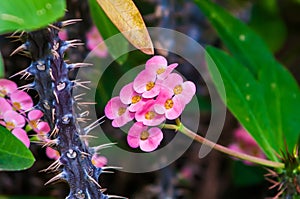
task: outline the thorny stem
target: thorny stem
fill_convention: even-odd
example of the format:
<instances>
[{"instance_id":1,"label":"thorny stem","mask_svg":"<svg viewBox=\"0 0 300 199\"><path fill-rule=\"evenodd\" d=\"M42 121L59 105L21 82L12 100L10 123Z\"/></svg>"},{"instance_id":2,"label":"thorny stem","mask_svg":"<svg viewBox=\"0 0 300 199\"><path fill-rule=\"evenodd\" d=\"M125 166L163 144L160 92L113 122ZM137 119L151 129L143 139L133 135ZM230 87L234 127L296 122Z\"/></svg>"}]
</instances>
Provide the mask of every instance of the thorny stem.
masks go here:
<instances>
[{"instance_id":1,"label":"thorny stem","mask_svg":"<svg viewBox=\"0 0 300 199\"><path fill-rule=\"evenodd\" d=\"M239 159L244 160L261 165L265 166L270 167L281 169L285 167L283 163L271 161L246 154L232 150L228 148L208 140L192 131L186 127L177 119L176 121L177 125L170 124L166 124L162 127L166 129L171 129L177 131L178 131L202 144L203 144L221 152Z\"/></svg>"}]
</instances>

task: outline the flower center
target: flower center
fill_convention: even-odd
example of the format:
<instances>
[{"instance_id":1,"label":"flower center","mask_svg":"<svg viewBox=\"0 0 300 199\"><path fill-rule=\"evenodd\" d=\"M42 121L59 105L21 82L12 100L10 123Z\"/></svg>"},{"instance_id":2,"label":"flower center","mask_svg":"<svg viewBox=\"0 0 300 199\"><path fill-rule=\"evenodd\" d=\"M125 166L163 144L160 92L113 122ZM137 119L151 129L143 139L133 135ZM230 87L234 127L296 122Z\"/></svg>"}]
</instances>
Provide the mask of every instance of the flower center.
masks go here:
<instances>
[{"instance_id":1,"label":"flower center","mask_svg":"<svg viewBox=\"0 0 300 199\"><path fill-rule=\"evenodd\" d=\"M147 112L145 115L145 119L150 120L151 120L156 116L155 112L151 111Z\"/></svg>"},{"instance_id":2,"label":"flower center","mask_svg":"<svg viewBox=\"0 0 300 199\"><path fill-rule=\"evenodd\" d=\"M181 85L179 85L175 86L175 88L173 90L174 94L177 95L182 93L183 89Z\"/></svg>"},{"instance_id":3,"label":"flower center","mask_svg":"<svg viewBox=\"0 0 300 199\"><path fill-rule=\"evenodd\" d=\"M6 128L11 130L12 129L16 128L15 127L15 124L13 122L9 121L10 122L6 122Z\"/></svg>"},{"instance_id":4,"label":"flower center","mask_svg":"<svg viewBox=\"0 0 300 199\"><path fill-rule=\"evenodd\" d=\"M118 115L120 116L124 114L126 110L126 108L122 107L121 106L118 110Z\"/></svg>"},{"instance_id":5,"label":"flower center","mask_svg":"<svg viewBox=\"0 0 300 199\"><path fill-rule=\"evenodd\" d=\"M16 110L21 110L21 104L18 102L13 102L13 105Z\"/></svg>"},{"instance_id":6,"label":"flower center","mask_svg":"<svg viewBox=\"0 0 300 199\"><path fill-rule=\"evenodd\" d=\"M150 135L148 131L143 131L140 135L140 140L144 140L143 141L148 139L149 135Z\"/></svg>"},{"instance_id":7,"label":"flower center","mask_svg":"<svg viewBox=\"0 0 300 199\"><path fill-rule=\"evenodd\" d=\"M34 129L37 129L38 127L38 121L37 120L33 120L29 122L30 126Z\"/></svg>"},{"instance_id":8,"label":"flower center","mask_svg":"<svg viewBox=\"0 0 300 199\"><path fill-rule=\"evenodd\" d=\"M135 96L133 96L131 102L133 104L137 103L141 100L141 96L137 95Z\"/></svg>"},{"instance_id":9,"label":"flower center","mask_svg":"<svg viewBox=\"0 0 300 199\"><path fill-rule=\"evenodd\" d=\"M168 99L167 101L166 99L165 106L166 109L171 109L174 105L174 103L172 99Z\"/></svg>"},{"instance_id":10,"label":"flower center","mask_svg":"<svg viewBox=\"0 0 300 199\"><path fill-rule=\"evenodd\" d=\"M146 90L148 91L152 89L155 85L155 83L151 81L147 83L146 86Z\"/></svg>"},{"instance_id":11,"label":"flower center","mask_svg":"<svg viewBox=\"0 0 300 199\"><path fill-rule=\"evenodd\" d=\"M166 69L164 68L160 68L156 71L157 75L159 75L166 71Z\"/></svg>"},{"instance_id":12,"label":"flower center","mask_svg":"<svg viewBox=\"0 0 300 199\"><path fill-rule=\"evenodd\" d=\"M0 89L1 98L2 96L3 98L6 94L7 96L7 92L5 88L6 87L1 86Z\"/></svg>"}]
</instances>

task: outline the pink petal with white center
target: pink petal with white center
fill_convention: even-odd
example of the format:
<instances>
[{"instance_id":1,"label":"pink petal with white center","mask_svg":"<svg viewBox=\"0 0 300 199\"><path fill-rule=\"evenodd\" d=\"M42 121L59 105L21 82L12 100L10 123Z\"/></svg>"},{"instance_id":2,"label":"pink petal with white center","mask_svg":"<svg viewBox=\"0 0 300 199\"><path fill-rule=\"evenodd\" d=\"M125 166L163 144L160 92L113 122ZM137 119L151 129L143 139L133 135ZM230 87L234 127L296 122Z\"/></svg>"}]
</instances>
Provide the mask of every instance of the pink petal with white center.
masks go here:
<instances>
[{"instance_id":1,"label":"pink petal with white center","mask_svg":"<svg viewBox=\"0 0 300 199\"><path fill-rule=\"evenodd\" d=\"M23 116L18 113L14 111L7 111L7 113L6 111L4 115L3 118L4 116L5 125L8 129L21 128L25 125L25 120Z\"/></svg>"},{"instance_id":2,"label":"pink petal with white center","mask_svg":"<svg viewBox=\"0 0 300 199\"><path fill-rule=\"evenodd\" d=\"M182 84L181 85L182 89L182 93L174 96L177 98L178 97L184 104L188 104L191 100L194 95L195 95L196 91L196 87L194 83L190 81L186 81Z\"/></svg>"},{"instance_id":3,"label":"pink petal with white center","mask_svg":"<svg viewBox=\"0 0 300 199\"><path fill-rule=\"evenodd\" d=\"M28 110L33 107L33 102L30 96L25 92L21 90L16 90L18 91L13 92L10 97L14 108L17 110Z\"/></svg>"},{"instance_id":4,"label":"pink petal with white center","mask_svg":"<svg viewBox=\"0 0 300 199\"><path fill-rule=\"evenodd\" d=\"M154 56L147 61L145 65L145 68L148 70L153 70L155 71L159 69L160 68L167 68L167 60L162 56L161 56L157 55L159 56Z\"/></svg>"},{"instance_id":5,"label":"pink petal with white center","mask_svg":"<svg viewBox=\"0 0 300 199\"><path fill-rule=\"evenodd\" d=\"M144 104L143 108L135 113L135 118L138 122L142 122L144 125L151 126L155 126L160 124L164 122L166 118L165 117L163 114L159 114L154 110L154 106L156 102L156 100L149 100Z\"/></svg>"},{"instance_id":6,"label":"pink petal with white center","mask_svg":"<svg viewBox=\"0 0 300 199\"><path fill-rule=\"evenodd\" d=\"M0 79L0 94L6 96L4 95L9 95L15 91L17 90L17 86L15 82L5 79Z\"/></svg>"},{"instance_id":7,"label":"pink petal with white center","mask_svg":"<svg viewBox=\"0 0 300 199\"><path fill-rule=\"evenodd\" d=\"M132 97L137 96L135 95L139 95L138 93L134 91L133 87L133 83L130 83L126 85L121 89L120 94L120 99L122 103L127 104L131 104L132 102Z\"/></svg>"},{"instance_id":8,"label":"pink petal with white center","mask_svg":"<svg viewBox=\"0 0 300 199\"><path fill-rule=\"evenodd\" d=\"M153 128L148 129L149 135L148 139L144 140L140 140L140 146L141 150L146 151L144 152L149 152L153 151L158 147L161 142L163 138L163 134L160 128L155 127Z\"/></svg>"},{"instance_id":9,"label":"pink petal with white center","mask_svg":"<svg viewBox=\"0 0 300 199\"><path fill-rule=\"evenodd\" d=\"M135 148L137 148L139 146L140 140L140 136L142 132L147 130L147 126L143 125L141 122L137 122L135 123L134 123L132 127L129 130L127 137L127 141L130 147Z\"/></svg>"},{"instance_id":10,"label":"pink petal with white center","mask_svg":"<svg viewBox=\"0 0 300 199\"><path fill-rule=\"evenodd\" d=\"M165 72L161 73L162 74L157 75L157 78L162 80L167 78L178 65L179 64L175 63L170 65L166 68Z\"/></svg>"},{"instance_id":11,"label":"pink petal with white center","mask_svg":"<svg viewBox=\"0 0 300 199\"><path fill-rule=\"evenodd\" d=\"M118 117L119 117L119 112L120 108L124 108L127 109L127 105L122 103L119 96L118 96L116 97L115 97L111 99L110 99L105 108L105 113L106 117L108 117L110 119L114 119Z\"/></svg>"},{"instance_id":12,"label":"pink petal with white center","mask_svg":"<svg viewBox=\"0 0 300 199\"><path fill-rule=\"evenodd\" d=\"M108 160L107 159L106 157L98 155L99 154L95 154L92 156L92 160L91 160L93 165L99 168L103 167L103 166L107 165Z\"/></svg>"},{"instance_id":13,"label":"pink petal with white center","mask_svg":"<svg viewBox=\"0 0 300 199\"><path fill-rule=\"evenodd\" d=\"M166 111L165 115L167 119L172 120L173 120L179 117L182 113L185 107L185 104L181 103L183 102L177 98L174 97L172 100L173 102L173 107L169 109L166 109Z\"/></svg>"},{"instance_id":14,"label":"pink petal with white center","mask_svg":"<svg viewBox=\"0 0 300 199\"><path fill-rule=\"evenodd\" d=\"M126 109L125 113L124 113L119 117L115 118L112 122L112 126L117 128L120 127L124 126L127 123L133 120L134 118L134 113L130 112Z\"/></svg>"},{"instance_id":15,"label":"pink petal with white center","mask_svg":"<svg viewBox=\"0 0 300 199\"><path fill-rule=\"evenodd\" d=\"M133 83L133 89L138 93L145 93L143 92L151 90L149 86L150 83L154 83L155 85L156 75L155 71L149 70L143 70L138 74Z\"/></svg>"},{"instance_id":16,"label":"pink petal with white center","mask_svg":"<svg viewBox=\"0 0 300 199\"><path fill-rule=\"evenodd\" d=\"M163 84L164 88L166 88L170 90L174 93L174 88L177 86L182 84L183 83L183 79L179 74L175 73L171 73L162 83L162 86Z\"/></svg>"},{"instance_id":17,"label":"pink petal with white center","mask_svg":"<svg viewBox=\"0 0 300 199\"><path fill-rule=\"evenodd\" d=\"M3 118L4 113L10 110L12 110L12 107L5 98L0 97L0 119L4 119Z\"/></svg>"},{"instance_id":18,"label":"pink petal with white center","mask_svg":"<svg viewBox=\"0 0 300 199\"><path fill-rule=\"evenodd\" d=\"M166 110L165 106L165 102L169 99L171 99L173 94L170 90L165 88L161 88L159 95L157 97L156 102L154 106L154 110L159 114L165 114Z\"/></svg>"},{"instance_id":19,"label":"pink petal with white center","mask_svg":"<svg viewBox=\"0 0 300 199\"><path fill-rule=\"evenodd\" d=\"M16 128L12 130L12 134L16 137L22 142L23 142L26 147L29 148L30 144L30 140L29 139L26 131L21 128Z\"/></svg>"},{"instance_id":20,"label":"pink petal with white center","mask_svg":"<svg viewBox=\"0 0 300 199\"><path fill-rule=\"evenodd\" d=\"M28 113L28 118L30 121L34 120L38 120L42 118L43 114L44 115L42 111L36 109L31 111Z\"/></svg>"},{"instance_id":21,"label":"pink petal with white center","mask_svg":"<svg viewBox=\"0 0 300 199\"><path fill-rule=\"evenodd\" d=\"M60 158L60 156L59 152L49 147L47 147L46 150L46 154L48 157L48 158L56 160Z\"/></svg>"}]
</instances>

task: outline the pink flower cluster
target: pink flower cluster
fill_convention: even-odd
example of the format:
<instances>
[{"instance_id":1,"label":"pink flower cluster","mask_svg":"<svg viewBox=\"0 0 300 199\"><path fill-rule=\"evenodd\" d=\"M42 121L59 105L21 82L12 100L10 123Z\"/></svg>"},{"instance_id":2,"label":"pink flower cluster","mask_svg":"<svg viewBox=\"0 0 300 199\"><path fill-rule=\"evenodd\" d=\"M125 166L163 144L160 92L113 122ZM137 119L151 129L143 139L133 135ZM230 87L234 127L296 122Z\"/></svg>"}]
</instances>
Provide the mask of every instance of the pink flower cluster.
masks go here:
<instances>
[{"instance_id":1,"label":"pink flower cluster","mask_svg":"<svg viewBox=\"0 0 300 199\"><path fill-rule=\"evenodd\" d=\"M146 62L145 69L138 74L134 81L124 86L121 90L119 96L112 98L107 104L105 108L105 115L110 119L112 119L112 126L116 127L120 127L135 119L136 121L130 129L127 138L128 144L133 148L139 147L144 151L149 152L155 150L160 143L163 137L161 129L151 126L157 126L163 123L166 119L173 120L179 117L182 113L186 105L190 102L196 91L196 88L193 82L188 81L184 81L180 75L172 72L179 64L176 63L168 65L167 60L161 56L154 56Z\"/></svg>"},{"instance_id":2,"label":"pink flower cluster","mask_svg":"<svg viewBox=\"0 0 300 199\"><path fill-rule=\"evenodd\" d=\"M266 159L266 157L262 150L259 147L257 143L251 136L243 127L240 127L234 131L234 142L228 146L231 149L235 151L240 152L257 157ZM244 163L248 165L252 165L252 163L247 161L244 161Z\"/></svg>"},{"instance_id":3,"label":"pink flower cluster","mask_svg":"<svg viewBox=\"0 0 300 199\"><path fill-rule=\"evenodd\" d=\"M106 46L103 42L103 39L98 30L96 26L92 26L90 30L87 32L86 37L87 43L87 47L90 51L91 49L95 55L101 58L105 57L108 55L108 51ZM99 45L100 44L102 45Z\"/></svg>"},{"instance_id":4,"label":"pink flower cluster","mask_svg":"<svg viewBox=\"0 0 300 199\"><path fill-rule=\"evenodd\" d=\"M0 124L4 126L9 130L21 141L23 142L26 147L30 147L30 141L26 131L23 129L27 122L29 127L39 134L47 134L50 130L48 123L41 121L43 114L40 110L33 109L33 102L30 96L26 92L17 89L17 85L13 82L9 80L5 79L0 79Z\"/></svg>"}]
</instances>

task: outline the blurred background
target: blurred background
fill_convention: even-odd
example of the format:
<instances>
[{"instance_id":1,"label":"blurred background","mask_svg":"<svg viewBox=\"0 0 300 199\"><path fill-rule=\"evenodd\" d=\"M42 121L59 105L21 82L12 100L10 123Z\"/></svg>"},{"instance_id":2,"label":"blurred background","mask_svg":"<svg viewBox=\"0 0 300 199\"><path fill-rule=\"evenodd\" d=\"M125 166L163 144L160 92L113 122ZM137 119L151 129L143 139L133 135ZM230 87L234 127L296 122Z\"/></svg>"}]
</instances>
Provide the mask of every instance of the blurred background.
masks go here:
<instances>
[{"instance_id":1,"label":"blurred background","mask_svg":"<svg viewBox=\"0 0 300 199\"><path fill-rule=\"evenodd\" d=\"M277 190L268 190L270 184L263 178L267 171L263 168L245 164L213 150L203 159L198 159L198 153L201 145L195 142L190 147L176 162L158 171L141 174L133 174L120 171L116 171L112 174L102 174L99 181L103 188L107 188L107 193L127 197L133 199L240 199L257 199L275 196ZM216 2L238 18L248 24L263 38L278 60L282 63L291 71L298 81L300 81L300 36L300 0L218 0ZM167 28L184 33L204 46L212 45L222 48L224 47L217 35L196 5L191 0L134 0L144 19L146 26ZM13 198L64 198L68 193L68 185L61 183L43 186L55 174L38 172L54 162L45 155L45 149L33 143L30 148L33 152L37 160L33 167L25 171L15 172L0 172L0 199ZM62 32L61 38L78 39L87 44L67 51L67 59L71 62L82 62L93 47L93 40L101 43L101 36L94 27L87 0L67 0L67 11L64 19L82 18L83 21L68 27ZM105 71L100 81L95 98L97 114L100 118L103 114L103 109L111 95L118 78L135 66L142 64L150 57L145 55L137 50L128 54L127 58L121 66L116 61ZM176 55L156 50L155 54L161 54L167 57L169 63L177 62L180 66L176 69L187 79L197 83L197 97L201 111L201 121L199 121L199 132L205 132L208 126L210 118L210 98L205 84L201 77L196 75L193 67L183 59ZM19 54L10 56L12 51L21 44L13 41L3 34L0 38L0 49L5 64L6 78L27 67L31 60ZM231 114L227 112L225 125L218 143L227 146L236 142L234 132L239 128L239 124ZM107 119L102 126L105 132L109 132L109 138L125 149L131 150L126 143L126 135L117 129L112 128L110 123ZM98 58L109 56L106 48L101 48L97 54ZM173 136L171 132L165 132L164 144L171 140ZM12 79L19 85L25 85L29 80L19 80L19 76ZM38 102L36 91L30 91L30 95Z\"/></svg>"}]
</instances>

